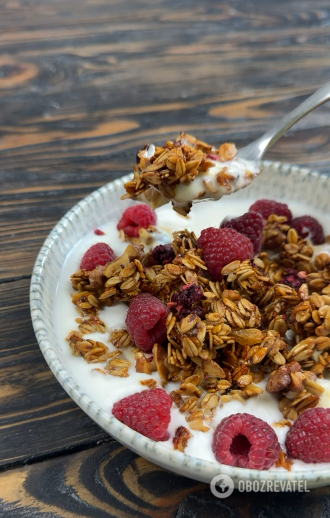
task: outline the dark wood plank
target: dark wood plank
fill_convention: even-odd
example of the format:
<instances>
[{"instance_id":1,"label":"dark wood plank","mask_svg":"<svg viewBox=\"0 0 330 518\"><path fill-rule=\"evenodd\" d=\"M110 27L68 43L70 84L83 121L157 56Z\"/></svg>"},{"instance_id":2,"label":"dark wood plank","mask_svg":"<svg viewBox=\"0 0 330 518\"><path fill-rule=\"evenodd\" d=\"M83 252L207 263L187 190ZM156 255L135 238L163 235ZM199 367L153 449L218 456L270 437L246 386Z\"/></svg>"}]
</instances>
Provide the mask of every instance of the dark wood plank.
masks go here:
<instances>
[{"instance_id":1,"label":"dark wood plank","mask_svg":"<svg viewBox=\"0 0 330 518\"><path fill-rule=\"evenodd\" d=\"M93 448L86 451L38 463L28 467L10 470L0 475L0 515L12 518L77 518L83 516L87 518L104 518L108 517L123 518L206 518L213 516L220 518L309 518L313 516L324 518L329 517L330 487L312 490L308 493L243 493L236 490L229 498L219 499L212 495L208 485L182 477L158 467L114 442Z\"/></svg>"},{"instance_id":2,"label":"dark wood plank","mask_svg":"<svg viewBox=\"0 0 330 518\"><path fill-rule=\"evenodd\" d=\"M45 361L36 342L30 318L28 299L29 279L24 279L19 281L5 283L0 285L0 297L3 309L1 313L0 362L0 471L14 465L33 462L47 456L89 447L99 442L113 440L91 420L71 399L56 380Z\"/></svg>"}]
</instances>

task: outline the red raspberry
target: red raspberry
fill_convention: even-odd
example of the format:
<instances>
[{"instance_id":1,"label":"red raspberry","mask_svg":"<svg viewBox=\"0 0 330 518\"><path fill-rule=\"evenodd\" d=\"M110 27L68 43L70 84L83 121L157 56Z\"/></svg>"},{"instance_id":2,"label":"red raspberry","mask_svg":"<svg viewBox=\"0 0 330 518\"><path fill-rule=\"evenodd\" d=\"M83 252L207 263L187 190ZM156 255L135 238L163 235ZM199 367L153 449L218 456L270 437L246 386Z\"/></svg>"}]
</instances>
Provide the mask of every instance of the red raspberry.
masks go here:
<instances>
[{"instance_id":1,"label":"red raspberry","mask_svg":"<svg viewBox=\"0 0 330 518\"><path fill-rule=\"evenodd\" d=\"M306 215L304 216L296 217L291 221L290 225L297 230L297 231L302 238L306 238L311 240L314 245L323 244L325 241L324 236L323 229L319 222L315 218L311 216Z\"/></svg>"},{"instance_id":2,"label":"red raspberry","mask_svg":"<svg viewBox=\"0 0 330 518\"><path fill-rule=\"evenodd\" d=\"M262 235L264 224L264 219L260 214L256 212L251 211L246 213L239 217L228 220L225 220L221 223L220 228L231 228L244 235L249 238L253 245L254 254L256 255L260 251L262 244Z\"/></svg>"},{"instance_id":3,"label":"red raspberry","mask_svg":"<svg viewBox=\"0 0 330 518\"><path fill-rule=\"evenodd\" d=\"M156 388L143 391L124 398L114 404L112 414L120 421L134 430L155 441L165 441L169 439L168 426L171 420L171 412L172 400L169 394L164 390L160 388Z\"/></svg>"},{"instance_id":4,"label":"red raspberry","mask_svg":"<svg viewBox=\"0 0 330 518\"><path fill-rule=\"evenodd\" d=\"M123 229L126 235L133 237L139 237L139 230L143 228L147 228L151 225L155 225L157 221L156 212L152 209L146 204L138 204L133 206L132 206L125 210L117 226L118 231L119 230Z\"/></svg>"},{"instance_id":5,"label":"red raspberry","mask_svg":"<svg viewBox=\"0 0 330 518\"><path fill-rule=\"evenodd\" d=\"M212 280L220 280L222 276L221 271L225 265L235 260L243 260L253 258L253 246L249 238L230 228L217 229L217 228L210 227L203 230L198 240L198 245L203 248L204 259Z\"/></svg>"},{"instance_id":6,"label":"red raspberry","mask_svg":"<svg viewBox=\"0 0 330 518\"><path fill-rule=\"evenodd\" d=\"M97 243L91 246L85 253L81 261L80 268L89 271L93 270L99 265L104 265L108 263L113 261L116 257L114 252L108 244L104 243Z\"/></svg>"},{"instance_id":7,"label":"red raspberry","mask_svg":"<svg viewBox=\"0 0 330 518\"><path fill-rule=\"evenodd\" d=\"M310 408L304 411L293 424L288 433L286 439L286 446L288 455L292 458L299 459L306 463L330 462L330 408L316 408Z\"/></svg>"},{"instance_id":8,"label":"red raspberry","mask_svg":"<svg viewBox=\"0 0 330 518\"><path fill-rule=\"evenodd\" d=\"M147 293L143 293L136 296L132 301L129 307L125 321L126 323L127 329L133 341L145 352L150 351L155 343L161 344L166 339L167 333L166 325L165 324L169 311L168 307L157 298Z\"/></svg>"},{"instance_id":9,"label":"red raspberry","mask_svg":"<svg viewBox=\"0 0 330 518\"><path fill-rule=\"evenodd\" d=\"M280 445L276 433L265 421L247 413L238 413L225 418L220 423L217 427L214 434L212 446L213 451L218 462L231 466L262 470L268 470L278 459L280 451Z\"/></svg>"},{"instance_id":10,"label":"red raspberry","mask_svg":"<svg viewBox=\"0 0 330 518\"><path fill-rule=\"evenodd\" d=\"M285 204L271 200L266 199L262 199L257 201L249 207L249 212L251 211L259 213L266 221L270 215L273 214L286 216L288 223L292 218L292 214L288 206Z\"/></svg>"}]
</instances>

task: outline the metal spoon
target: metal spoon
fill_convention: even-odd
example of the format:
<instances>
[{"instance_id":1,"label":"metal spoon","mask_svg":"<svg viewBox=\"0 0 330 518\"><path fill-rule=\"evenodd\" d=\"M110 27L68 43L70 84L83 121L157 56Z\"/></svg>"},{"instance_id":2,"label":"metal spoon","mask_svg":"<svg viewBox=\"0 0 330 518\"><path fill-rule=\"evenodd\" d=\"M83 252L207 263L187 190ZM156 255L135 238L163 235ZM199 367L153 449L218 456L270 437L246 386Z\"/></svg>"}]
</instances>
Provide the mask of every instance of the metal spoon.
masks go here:
<instances>
[{"instance_id":1,"label":"metal spoon","mask_svg":"<svg viewBox=\"0 0 330 518\"><path fill-rule=\"evenodd\" d=\"M277 123L261 137L245 147L239 150L236 156L240 158L255 161L260 160L267 150L291 127L304 116L317 107L330 100L330 83L327 83L282 119Z\"/></svg>"}]
</instances>

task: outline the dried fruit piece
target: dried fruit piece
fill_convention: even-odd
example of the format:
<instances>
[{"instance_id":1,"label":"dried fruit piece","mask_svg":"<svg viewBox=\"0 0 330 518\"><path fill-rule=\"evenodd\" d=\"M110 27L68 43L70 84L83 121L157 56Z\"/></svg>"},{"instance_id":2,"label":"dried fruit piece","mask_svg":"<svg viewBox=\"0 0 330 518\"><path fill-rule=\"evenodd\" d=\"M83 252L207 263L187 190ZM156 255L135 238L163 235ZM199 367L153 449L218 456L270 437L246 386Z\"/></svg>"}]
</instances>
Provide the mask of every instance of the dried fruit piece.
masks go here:
<instances>
[{"instance_id":1,"label":"dried fruit piece","mask_svg":"<svg viewBox=\"0 0 330 518\"><path fill-rule=\"evenodd\" d=\"M212 449L218 462L231 466L248 468L252 469L267 470L278 460L280 451L280 445L277 436L275 432L268 423L250 414L244 413L238 413L225 418L219 424L216 429L213 438Z\"/></svg>"},{"instance_id":2,"label":"dried fruit piece","mask_svg":"<svg viewBox=\"0 0 330 518\"><path fill-rule=\"evenodd\" d=\"M201 317L204 315L203 307L197 304L202 301L205 297L201 287L196 284L188 284L183 286L179 292L173 294L171 302L171 307L174 307L178 313L178 319L180 320L191 314Z\"/></svg>"},{"instance_id":3,"label":"dried fruit piece","mask_svg":"<svg viewBox=\"0 0 330 518\"><path fill-rule=\"evenodd\" d=\"M299 289L301 285L305 283L306 281L307 274L304 270L299 272L293 268L286 268L285 270L285 274L281 281L282 283L290 286L296 289Z\"/></svg>"},{"instance_id":4,"label":"dried fruit piece","mask_svg":"<svg viewBox=\"0 0 330 518\"><path fill-rule=\"evenodd\" d=\"M175 253L171 245L169 244L165 244L167 245L159 245L154 248L151 253L151 256L153 260L154 260L156 264L164 265L168 263L171 263L175 257Z\"/></svg>"}]
</instances>

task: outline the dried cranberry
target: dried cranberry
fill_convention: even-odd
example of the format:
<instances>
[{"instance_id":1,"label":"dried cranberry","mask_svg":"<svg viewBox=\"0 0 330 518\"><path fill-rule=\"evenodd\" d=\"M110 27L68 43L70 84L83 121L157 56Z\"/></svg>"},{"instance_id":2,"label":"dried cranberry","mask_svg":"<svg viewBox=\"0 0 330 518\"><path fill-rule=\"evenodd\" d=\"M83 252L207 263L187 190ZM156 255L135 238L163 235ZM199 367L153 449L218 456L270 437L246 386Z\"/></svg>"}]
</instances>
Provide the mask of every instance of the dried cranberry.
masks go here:
<instances>
[{"instance_id":1,"label":"dried cranberry","mask_svg":"<svg viewBox=\"0 0 330 518\"><path fill-rule=\"evenodd\" d=\"M151 253L151 256L157 264L164 265L171 262L175 257L175 253L171 245L169 244L165 244L167 245L159 245L154 248Z\"/></svg>"},{"instance_id":2,"label":"dried cranberry","mask_svg":"<svg viewBox=\"0 0 330 518\"><path fill-rule=\"evenodd\" d=\"M295 289L299 289L302 284L306 282L306 272L303 271L299 272L296 270L292 268L288 268L284 270L286 275L283 278L281 282Z\"/></svg>"},{"instance_id":3,"label":"dried cranberry","mask_svg":"<svg viewBox=\"0 0 330 518\"><path fill-rule=\"evenodd\" d=\"M188 284L183 287L181 291L173 294L171 303L175 303L178 314L179 321L187 316L192 313L197 315L201 317L205 314L202 306L198 305L199 302L205 298L202 290L199 285L193 284Z\"/></svg>"},{"instance_id":4,"label":"dried cranberry","mask_svg":"<svg viewBox=\"0 0 330 518\"><path fill-rule=\"evenodd\" d=\"M178 298L177 302L184 307L190 309L194 303L200 302L201 300L205 298L201 287L195 284L190 284L183 286L182 290L178 294Z\"/></svg>"},{"instance_id":5,"label":"dried cranberry","mask_svg":"<svg viewBox=\"0 0 330 518\"><path fill-rule=\"evenodd\" d=\"M201 318L203 317L205 312L204 311L203 307L198 305L194 308L192 309L184 308L183 308L180 306L177 307L181 308L179 312L179 318L180 320L184 318L190 314L195 314L199 317Z\"/></svg>"},{"instance_id":6,"label":"dried cranberry","mask_svg":"<svg viewBox=\"0 0 330 518\"><path fill-rule=\"evenodd\" d=\"M94 233L97 235L105 235L105 232L102 230L97 228L97 229L94 230Z\"/></svg>"}]
</instances>

